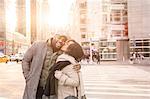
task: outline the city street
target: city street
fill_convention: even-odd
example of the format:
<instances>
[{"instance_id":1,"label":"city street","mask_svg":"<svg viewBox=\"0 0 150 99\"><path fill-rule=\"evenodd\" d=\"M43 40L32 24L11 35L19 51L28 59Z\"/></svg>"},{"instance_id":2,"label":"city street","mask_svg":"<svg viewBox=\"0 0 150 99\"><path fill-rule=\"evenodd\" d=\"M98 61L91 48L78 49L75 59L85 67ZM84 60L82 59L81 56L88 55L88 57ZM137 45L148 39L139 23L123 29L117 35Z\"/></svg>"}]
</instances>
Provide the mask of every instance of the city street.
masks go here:
<instances>
[{"instance_id":1,"label":"city street","mask_svg":"<svg viewBox=\"0 0 150 99\"><path fill-rule=\"evenodd\" d=\"M94 65L90 65L92 66L85 66L82 68L85 87L87 96L88 96L88 99L150 99L150 67L146 66L142 66L120 65L98 65L100 66Z\"/></svg>"},{"instance_id":2,"label":"city street","mask_svg":"<svg viewBox=\"0 0 150 99\"><path fill-rule=\"evenodd\" d=\"M85 92L87 99L150 99L150 23L149 25L150 17L150 0L0 0L0 99L22 99L25 87L25 83L29 84L26 97L29 99L36 97L36 92L41 92L40 87L36 88L38 85L38 78L41 77L39 85L40 85L46 89L45 85L49 68L49 64L53 63L56 60L60 61L64 60L73 61L78 61L82 59L81 64L81 68ZM26 60L25 66L29 64L34 68L25 68L25 70L30 71L25 75L27 81L25 81L22 71L21 61ZM76 92L69 91L75 89L71 86L67 87L67 92L61 94L71 95ZM63 77L62 72L58 72L58 76L56 73L56 78ZM70 84L70 79L66 81L65 77L60 81L61 85L64 80ZM54 92L54 88L50 88L50 94ZM57 58L61 52L65 54ZM63 62L64 66L69 62ZM59 68L63 68L62 63ZM65 71L71 73L68 69ZM61 89L66 87L65 84ZM43 68L38 67L43 65ZM44 91L45 94L49 91ZM54 80L50 78L49 81ZM35 69L34 66L38 66Z\"/></svg>"},{"instance_id":3,"label":"city street","mask_svg":"<svg viewBox=\"0 0 150 99\"><path fill-rule=\"evenodd\" d=\"M21 63L11 62L13 63L4 64L6 63L0 63L0 99L22 99L22 96L24 88L25 83L22 73Z\"/></svg>"},{"instance_id":4,"label":"city street","mask_svg":"<svg viewBox=\"0 0 150 99\"><path fill-rule=\"evenodd\" d=\"M91 65L82 65L82 71L85 88L85 92L87 96L88 99L150 99L150 66L129 65L125 64L124 65L114 64L109 65L107 64L98 65L92 64L94 65L89 64ZM0 99L22 99L23 90L25 84L24 79L22 74L21 63L16 64L18 63L13 62L13 63L4 64L6 63L0 63Z\"/></svg>"}]
</instances>

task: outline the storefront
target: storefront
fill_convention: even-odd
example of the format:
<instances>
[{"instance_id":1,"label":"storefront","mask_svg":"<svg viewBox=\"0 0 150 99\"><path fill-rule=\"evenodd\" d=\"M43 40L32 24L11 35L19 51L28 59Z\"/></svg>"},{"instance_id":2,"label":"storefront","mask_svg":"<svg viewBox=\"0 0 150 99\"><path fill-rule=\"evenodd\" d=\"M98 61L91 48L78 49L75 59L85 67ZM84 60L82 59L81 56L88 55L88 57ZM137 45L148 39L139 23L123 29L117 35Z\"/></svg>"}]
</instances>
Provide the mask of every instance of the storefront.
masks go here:
<instances>
[{"instance_id":1,"label":"storefront","mask_svg":"<svg viewBox=\"0 0 150 99\"><path fill-rule=\"evenodd\" d=\"M0 53L5 53L5 41L0 40Z\"/></svg>"},{"instance_id":2,"label":"storefront","mask_svg":"<svg viewBox=\"0 0 150 99\"><path fill-rule=\"evenodd\" d=\"M25 52L28 48L30 44L26 37L19 33L15 32L16 33L11 34L13 33L6 33L6 37L5 46L4 51L5 49L5 54L9 55L19 53L25 53Z\"/></svg>"},{"instance_id":3,"label":"storefront","mask_svg":"<svg viewBox=\"0 0 150 99\"><path fill-rule=\"evenodd\" d=\"M24 52L28 49L29 45L24 43L16 42L10 41L6 41L6 47L2 49L4 50L2 50L3 52L6 51L6 54L9 55L19 53L26 53ZM1 51L1 50L0 49L0 51Z\"/></svg>"},{"instance_id":4,"label":"storefront","mask_svg":"<svg viewBox=\"0 0 150 99\"><path fill-rule=\"evenodd\" d=\"M101 56L101 60L117 60L117 56L116 47L116 41L109 41L106 39L102 39L101 41L100 39L99 45L99 49L98 47L99 51L99 52Z\"/></svg>"}]
</instances>

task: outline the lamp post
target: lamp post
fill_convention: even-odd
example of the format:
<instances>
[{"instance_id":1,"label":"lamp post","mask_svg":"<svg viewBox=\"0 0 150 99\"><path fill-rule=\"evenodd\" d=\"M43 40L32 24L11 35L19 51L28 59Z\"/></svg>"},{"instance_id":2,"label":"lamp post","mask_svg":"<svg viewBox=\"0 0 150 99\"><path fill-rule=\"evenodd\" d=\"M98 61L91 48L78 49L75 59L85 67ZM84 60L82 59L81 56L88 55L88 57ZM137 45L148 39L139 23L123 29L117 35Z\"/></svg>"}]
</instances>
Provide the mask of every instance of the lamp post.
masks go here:
<instances>
[{"instance_id":1,"label":"lamp post","mask_svg":"<svg viewBox=\"0 0 150 99\"><path fill-rule=\"evenodd\" d=\"M13 30L13 34L12 43L12 54L14 54L15 42L14 32Z\"/></svg>"}]
</instances>

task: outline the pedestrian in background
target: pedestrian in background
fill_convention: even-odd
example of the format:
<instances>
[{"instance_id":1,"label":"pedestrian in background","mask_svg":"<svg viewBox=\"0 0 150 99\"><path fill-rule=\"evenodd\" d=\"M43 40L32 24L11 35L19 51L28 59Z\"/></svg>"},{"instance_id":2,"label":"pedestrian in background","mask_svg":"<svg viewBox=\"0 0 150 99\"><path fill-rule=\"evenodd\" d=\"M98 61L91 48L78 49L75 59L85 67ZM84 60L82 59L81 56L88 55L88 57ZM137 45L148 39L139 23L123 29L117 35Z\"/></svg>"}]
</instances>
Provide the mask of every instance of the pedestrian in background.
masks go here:
<instances>
[{"instance_id":1,"label":"pedestrian in background","mask_svg":"<svg viewBox=\"0 0 150 99\"><path fill-rule=\"evenodd\" d=\"M97 64L100 64L100 56L98 51L97 53L97 57L96 55L97 59Z\"/></svg>"}]
</instances>

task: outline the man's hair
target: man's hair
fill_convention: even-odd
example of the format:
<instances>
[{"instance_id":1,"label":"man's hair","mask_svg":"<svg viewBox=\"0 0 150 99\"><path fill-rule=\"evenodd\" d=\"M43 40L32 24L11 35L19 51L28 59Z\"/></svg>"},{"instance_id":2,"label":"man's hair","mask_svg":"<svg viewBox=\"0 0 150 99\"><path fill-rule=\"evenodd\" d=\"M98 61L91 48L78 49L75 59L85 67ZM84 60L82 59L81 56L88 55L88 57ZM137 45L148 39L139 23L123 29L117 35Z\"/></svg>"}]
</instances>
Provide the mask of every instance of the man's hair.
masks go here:
<instances>
[{"instance_id":1,"label":"man's hair","mask_svg":"<svg viewBox=\"0 0 150 99\"><path fill-rule=\"evenodd\" d=\"M70 44L65 52L67 54L73 57L78 61L82 61L81 60L83 57L84 53L82 47L78 44L80 43L78 43L73 40L70 41L75 42Z\"/></svg>"},{"instance_id":2,"label":"man's hair","mask_svg":"<svg viewBox=\"0 0 150 99\"><path fill-rule=\"evenodd\" d=\"M67 41L68 40L67 36L59 34L55 34L53 38L61 39L62 38L65 40L63 41Z\"/></svg>"}]
</instances>

